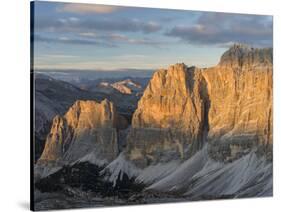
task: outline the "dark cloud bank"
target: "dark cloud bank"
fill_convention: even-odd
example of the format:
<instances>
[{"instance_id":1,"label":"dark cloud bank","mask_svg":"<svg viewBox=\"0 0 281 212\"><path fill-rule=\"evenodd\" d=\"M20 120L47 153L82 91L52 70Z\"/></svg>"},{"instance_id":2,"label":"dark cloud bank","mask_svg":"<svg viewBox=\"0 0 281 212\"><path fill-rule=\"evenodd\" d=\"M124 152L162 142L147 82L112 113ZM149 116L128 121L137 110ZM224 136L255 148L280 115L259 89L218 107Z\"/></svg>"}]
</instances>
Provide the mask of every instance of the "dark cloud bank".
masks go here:
<instances>
[{"instance_id":1,"label":"dark cloud bank","mask_svg":"<svg viewBox=\"0 0 281 212\"><path fill-rule=\"evenodd\" d=\"M166 33L167 36L175 37L179 38L183 41L193 44L207 44L226 45L234 43L244 43L257 46L272 46L272 34L273 36L272 18L269 16L245 15L237 14L215 13L203 13L198 19L196 23L191 26L182 25L176 26L167 32Z\"/></svg>"}]
</instances>

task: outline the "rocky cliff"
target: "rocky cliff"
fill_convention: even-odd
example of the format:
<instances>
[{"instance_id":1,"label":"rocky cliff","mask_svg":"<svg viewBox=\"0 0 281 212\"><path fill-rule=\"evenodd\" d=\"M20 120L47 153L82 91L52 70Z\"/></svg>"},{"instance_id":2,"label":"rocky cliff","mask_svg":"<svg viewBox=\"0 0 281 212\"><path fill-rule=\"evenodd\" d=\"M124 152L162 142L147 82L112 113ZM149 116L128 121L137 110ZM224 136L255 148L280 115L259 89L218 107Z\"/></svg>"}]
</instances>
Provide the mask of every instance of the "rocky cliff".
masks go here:
<instances>
[{"instance_id":1,"label":"rocky cliff","mask_svg":"<svg viewBox=\"0 0 281 212\"><path fill-rule=\"evenodd\" d=\"M232 160L249 151L255 147L263 146L262 150L270 151L272 143L272 92L273 86L272 75L273 71L272 66L272 49L256 49L241 45L235 45L222 55L220 62L217 66L203 70L203 76L207 83L209 99L210 99L210 108L208 116L209 124L208 141L211 145L210 152L214 158L221 159Z\"/></svg>"},{"instance_id":2,"label":"rocky cliff","mask_svg":"<svg viewBox=\"0 0 281 212\"><path fill-rule=\"evenodd\" d=\"M225 161L230 161L238 158L247 153L255 147L263 146L262 151L270 152L272 141L272 49L256 49L241 45L234 45L222 55L220 62L217 66L205 69L200 69L182 64L177 64L155 72L143 95L133 116L132 127L128 137L127 155L129 159L135 161L138 165L142 166L161 161L169 161L171 157L176 158L187 159L200 149L205 142L210 143L208 151L212 158Z\"/></svg>"},{"instance_id":3,"label":"rocky cliff","mask_svg":"<svg viewBox=\"0 0 281 212\"><path fill-rule=\"evenodd\" d=\"M51 128L53 118L57 115L62 115L73 105L76 100L93 100L100 101L105 98L105 95L98 93L94 93L79 89L71 84L63 81L57 80L53 78L43 74L35 74L34 94L35 96L34 102L35 114L35 123L34 127L35 135L35 161L40 157L43 151L45 145L46 137L49 132Z\"/></svg>"},{"instance_id":4,"label":"rocky cliff","mask_svg":"<svg viewBox=\"0 0 281 212\"><path fill-rule=\"evenodd\" d=\"M201 70L194 67L188 67L183 64L177 64L165 69L159 70L154 74L143 95L133 116L132 123L132 128L127 139L127 147L129 158L137 163L141 166L146 166L151 162L168 161L172 158L176 158L187 159L203 142L205 133L207 129L207 124L208 102L206 83L203 77ZM195 144L196 148L192 147Z\"/></svg>"},{"instance_id":5,"label":"rocky cliff","mask_svg":"<svg viewBox=\"0 0 281 212\"><path fill-rule=\"evenodd\" d=\"M127 123L125 119L117 113L113 103L105 99L100 103L93 101L76 101L70 109L66 113L64 116L56 116L53 120L51 130L47 137L44 150L37 164L48 164L52 163L59 164L69 164L78 160L88 159L95 163L95 161L107 163L115 159L119 151L118 149L117 136L117 130L122 129L127 127Z\"/></svg>"}]
</instances>

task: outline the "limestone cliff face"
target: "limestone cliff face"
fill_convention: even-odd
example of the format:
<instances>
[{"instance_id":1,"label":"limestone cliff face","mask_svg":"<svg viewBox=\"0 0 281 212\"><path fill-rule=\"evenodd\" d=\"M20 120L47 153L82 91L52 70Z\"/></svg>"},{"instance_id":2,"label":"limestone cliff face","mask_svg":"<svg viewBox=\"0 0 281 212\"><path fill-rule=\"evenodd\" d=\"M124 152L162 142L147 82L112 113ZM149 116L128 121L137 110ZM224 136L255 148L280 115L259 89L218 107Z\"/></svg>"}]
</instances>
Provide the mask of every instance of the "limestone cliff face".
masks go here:
<instances>
[{"instance_id":1,"label":"limestone cliff face","mask_svg":"<svg viewBox=\"0 0 281 212\"><path fill-rule=\"evenodd\" d=\"M235 45L224 53L219 64L213 68L209 68L202 72L207 83L209 97L210 99L209 124L208 140L210 144L210 152L214 158L231 160L236 158L244 152L258 146L263 146L263 150L267 147L271 148L272 142L272 92L273 86L272 75L273 71L272 66L272 49L255 49L239 45Z\"/></svg>"},{"instance_id":2,"label":"limestone cliff face","mask_svg":"<svg viewBox=\"0 0 281 212\"><path fill-rule=\"evenodd\" d=\"M47 137L45 148L37 164L48 162L65 163L73 162L89 154L93 156L94 158L108 162L112 161L116 157L118 153L117 132L117 128L121 127L122 128L125 123L121 116L119 116L113 104L105 99L100 103L93 101L76 101L64 116L56 116L53 120L51 130Z\"/></svg>"},{"instance_id":3,"label":"limestone cliff face","mask_svg":"<svg viewBox=\"0 0 281 212\"><path fill-rule=\"evenodd\" d=\"M206 87L206 83L202 75L202 71L194 67L187 67L183 64L177 64L165 69L159 70L154 74L143 95L133 116L132 123L132 128L128 136L128 150L130 159L137 161L143 165L161 160L169 160L169 158L185 158L192 153L186 151L186 147L192 145L202 146L205 125L207 118L206 114L208 109L207 93ZM158 155L166 155L161 157ZM193 150L191 148L187 150Z\"/></svg>"},{"instance_id":4,"label":"limestone cliff face","mask_svg":"<svg viewBox=\"0 0 281 212\"><path fill-rule=\"evenodd\" d=\"M198 134L199 125L203 118L202 115L203 114L202 89L203 85L201 85L202 78L202 74L200 70L193 67L187 67L183 64L177 64L169 67L167 70L163 69L156 72L153 76L138 104L138 107L133 116L132 125L135 128L162 128L167 129L171 128L179 130L187 130L194 135Z\"/></svg>"},{"instance_id":5,"label":"limestone cliff face","mask_svg":"<svg viewBox=\"0 0 281 212\"><path fill-rule=\"evenodd\" d=\"M140 166L145 166L152 163L162 161L168 161L172 158L188 158L201 147L204 142L209 142L209 153L212 158L225 161L231 161L256 148L270 154L272 142L272 49L256 49L241 45L235 45L222 55L220 62L217 66L205 69L200 69L193 67L186 67L183 63L170 66L167 70L163 69L155 72L143 95L133 116L132 127L128 136L127 157Z\"/></svg>"}]
</instances>

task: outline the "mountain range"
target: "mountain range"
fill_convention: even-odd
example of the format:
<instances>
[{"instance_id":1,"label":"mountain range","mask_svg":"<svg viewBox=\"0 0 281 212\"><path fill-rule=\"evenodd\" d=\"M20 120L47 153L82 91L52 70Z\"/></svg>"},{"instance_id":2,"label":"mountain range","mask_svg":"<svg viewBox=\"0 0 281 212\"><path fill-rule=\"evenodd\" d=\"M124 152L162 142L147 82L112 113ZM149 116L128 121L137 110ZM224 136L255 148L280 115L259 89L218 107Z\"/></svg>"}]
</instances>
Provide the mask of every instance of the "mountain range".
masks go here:
<instances>
[{"instance_id":1,"label":"mountain range","mask_svg":"<svg viewBox=\"0 0 281 212\"><path fill-rule=\"evenodd\" d=\"M272 196L273 187L272 170L273 126L272 100L273 86L272 76L273 72L273 57L271 48L258 49L239 44L235 44L222 55L217 66L202 69L180 63L155 71L144 90L141 85L128 80L113 83L103 82L96 87L98 92L82 90L67 84L67 91L62 99L51 98L55 103L49 102L37 94L36 99L41 101L42 107L38 114L43 114L50 111L48 120L52 120L45 142L45 147L35 166L35 184L38 191L51 193L59 190L61 195L72 195L79 199L94 193L96 197L119 197L112 202L103 201L103 205L112 205L190 200L268 196ZM128 95L136 101L130 112L130 118L126 117L127 106L119 110L121 98L112 98L117 91L123 97ZM74 102L68 95L74 95L84 97ZM95 201L91 198L84 204L93 206ZM44 204L38 201L38 208L44 208ZM52 105L52 110L45 110L46 105ZM66 89L61 87L52 87L56 90ZM59 206L66 209L69 203Z\"/></svg>"},{"instance_id":2,"label":"mountain range","mask_svg":"<svg viewBox=\"0 0 281 212\"><path fill-rule=\"evenodd\" d=\"M53 118L57 115L62 115L78 100L90 100L101 101L106 98L115 103L117 110L125 116L129 120L131 119L133 112L137 107L137 103L147 83L147 78L125 78L94 80L91 81L91 86L87 87L73 85L68 82L53 78L45 74L40 73L35 75L35 90L34 88L35 96L35 150L35 161L39 158L43 151L47 135L51 128ZM101 83L108 84L108 86L103 87ZM130 92L128 94L124 91Z\"/></svg>"}]
</instances>

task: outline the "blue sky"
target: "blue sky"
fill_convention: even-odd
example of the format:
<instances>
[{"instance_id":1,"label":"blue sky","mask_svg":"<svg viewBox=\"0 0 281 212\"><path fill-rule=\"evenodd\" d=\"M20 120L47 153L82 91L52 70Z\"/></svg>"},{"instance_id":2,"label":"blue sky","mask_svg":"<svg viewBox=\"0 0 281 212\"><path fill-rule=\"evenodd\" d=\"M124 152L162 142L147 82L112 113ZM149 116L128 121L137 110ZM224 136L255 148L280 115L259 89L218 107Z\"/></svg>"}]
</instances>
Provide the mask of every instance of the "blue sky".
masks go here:
<instances>
[{"instance_id":1,"label":"blue sky","mask_svg":"<svg viewBox=\"0 0 281 212\"><path fill-rule=\"evenodd\" d=\"M97 70L142 69L153 69L164 68L171 64L183 62L189 66L208 67L217 64L222 53L233 43L244 43L256 47L272 47L272 16L248 15L204 12L125 7L110 6L91 4L44 2L36 1L34 5L34 30L32 35L34 39L34 69L74 69Z\"/></svg>"}]
</instances>

